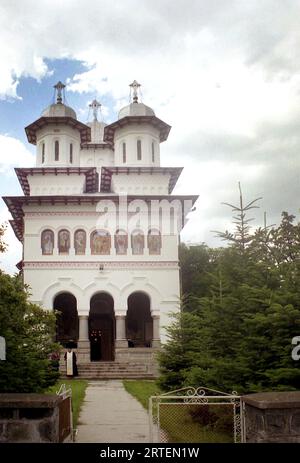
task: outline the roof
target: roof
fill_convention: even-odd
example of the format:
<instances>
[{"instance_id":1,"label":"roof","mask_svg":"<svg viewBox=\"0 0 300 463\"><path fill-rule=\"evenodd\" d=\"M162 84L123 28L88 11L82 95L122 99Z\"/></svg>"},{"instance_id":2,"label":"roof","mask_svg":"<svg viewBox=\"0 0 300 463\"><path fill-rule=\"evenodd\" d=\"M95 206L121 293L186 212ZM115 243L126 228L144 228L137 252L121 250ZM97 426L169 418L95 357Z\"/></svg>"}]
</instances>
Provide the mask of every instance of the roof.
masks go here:
<instances>
[{"instance_id":1,"label":"roof","mask_svg":"<svg viewBox=\"0 0 300 463\"><path fill-rule=\"evenodd\" d=\"M27 126L25 130L29 143L36 144L37 137L36 136L36 132L45 126L51 124L57 125L61 124L65 124L70 126L80 131L81 143L86 143L91 141L91 131L90 127L80 122L72 117L66 116L52 117L48 117L42 116L34 122Z\"/></svg>"},{"instance_id":2,"label":"roof","mask_svg":"<svg viewBox=\"0 0 300 463\"><path fill-rule=\"evenodd\" d=\"M170 195L183 169L183 167L102 167L101 172L101 192L111 192L111 183L112 175L125 174L137 174L139 175L145 173L153 175L153 174L157 174L170 175L169 186L168 191Z\"/></svg>"},{"instance_id":3,"label":"roof","mask_svg":"<svg viewBox=\"0 0 300 463\"><path fill-rule=\"evenodd\" d=\"M154 115L152 116L130 116L124 117L111 124L107 125L104 129L104 141L113 144L114 142L114 134L116 129L125 127L126 125L133 124L139 124L146 123L150 124L159 130L160 134L160 142L165 141L168 137L169 133L171 129L171 126L167 124L163 121L158 118Z\"/></svg>"},{"instance_id":4,"label":"roof","mask_svg":"<svg viewBox=\"0 0 300 463\"><path fill-rule=\"evenodd\" d=\"M139 103L135 101L124 107L120 110L118 115L118 119L120 119L127 116L155 116L153 109L146 105L142 103Z\"/></svg>"},{"instance_id":5,"label":"roof","mask_svg":"<svg viewBox=\"0 0 300 463\"><path fill-rule=\"evenodd\" d=\"M23 191L26 196L30 196L30 186L28 180L28 175L45 175L49 174L56 175L85 175L86 179L86 192L91 193L98 192L98 176L97 171L95 167L91 168L73 167L58 167L60 168L48 167L43 168L37 167L39 168L15 168L15 170Z\"/></svg>"},{"instance_id":6,"label":"roof","mask_svg":"<svg viewBox=\"0 0 300 463\"><path fill-rule=\"evenodd\" d=\"M43 110L42 115L44 117L71 117L77 120L77 116L75 111L70 107L62 103L54 103L49 106L45 109Z\"/></svg>"},{"instance_id":7,"label":"roof","mask_svg":"<svg viewBox=\"0 0 300 463\"><path fill-rule=\"evenodd\" d=\"M3 199L13 217L14 221L22 221L24 216L23 207L25 205L46 205L48 204L55 205L53 204L65 206L69 204L76 205L90 204L95 205L101 200L110 200L117 203L120 198L118 194L98 194L96 195L67 195L35 196L5 196ZM193 205L198 198L198 195L127 195L127 202L140 199L150 202L153 200L167 200L172 201L177 199L183 202L183 201L190 200Z\"/></svg>"}]
</instances>

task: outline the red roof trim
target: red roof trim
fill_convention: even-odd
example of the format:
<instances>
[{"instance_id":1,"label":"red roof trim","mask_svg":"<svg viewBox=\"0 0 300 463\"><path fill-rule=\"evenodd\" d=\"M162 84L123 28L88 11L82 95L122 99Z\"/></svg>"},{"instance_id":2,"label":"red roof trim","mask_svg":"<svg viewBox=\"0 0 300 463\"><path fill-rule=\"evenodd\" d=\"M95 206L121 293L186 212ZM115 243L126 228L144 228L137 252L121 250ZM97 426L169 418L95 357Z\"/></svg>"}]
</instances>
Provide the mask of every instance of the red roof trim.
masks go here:
<instances>
[{"instance_id":1,"label":"red roof trim","mask_svg":"<svg viewBox=\"0 0 300 463\"><path fill-rule=\"evenodd\" d=\"M171 129L171 126L167 124L163 121L159 119L155 116L127 116L109 125L105 126L104 131L104 141L108 142L113 144L114 140L114 133L117 128L121 128L128 124L137 123L139 124L144 123L149 123L160 130L160 142L165 141L168 137L169 133Z\"/></svg>"},{"instance_id":2,"label":"red roof trim","mask_svg":"<svg viewBox=\"0 0 300 463\"><path fill-rule=\"evenodd\" d=\"M85 168L81 167L46 167L44 168L40 167L35 168L14 168L25 196L30 196L30 186L28 180L28 175L44 175L51 174L60 175L58 174L70 175L74 174L79 175L85 175L86 179L86 193L94 193L98 192L98 175L97 171L95 167L90 168L90 167Z\"/></svg>"},{"instance_id":3,"label":"red roof trim","mask_svg":"<svg viewBox=\"0 0 300 463\"><path fill-rule=\"evenodd\" d=\"M111 192L111 179L113 174L128 174L126 175L137 173L139 176L141 173L160 174L164 174L162 175L170 174L168 193L171 194L184 167L154 167L150 166L140 167L102 167L101 172L101 185L100 192Z\"/></svg>"},{"instance_id":4,"label":"red roof trim","mask_svg":"<svg viewBox=\"0 0 300 463\"><path fill-rule=\"evenodd\" d=\"M54 124L56 125L61 124L65 124L70 125L80 131L81 143L91 142L91 131L90 127L71 117L65 117L42 117L37 120L26 127L25 126L25 130L28 140L28 142L36 145L36 132L40 129L46 125L50 124Z\"/></svg>"}]
</instances>

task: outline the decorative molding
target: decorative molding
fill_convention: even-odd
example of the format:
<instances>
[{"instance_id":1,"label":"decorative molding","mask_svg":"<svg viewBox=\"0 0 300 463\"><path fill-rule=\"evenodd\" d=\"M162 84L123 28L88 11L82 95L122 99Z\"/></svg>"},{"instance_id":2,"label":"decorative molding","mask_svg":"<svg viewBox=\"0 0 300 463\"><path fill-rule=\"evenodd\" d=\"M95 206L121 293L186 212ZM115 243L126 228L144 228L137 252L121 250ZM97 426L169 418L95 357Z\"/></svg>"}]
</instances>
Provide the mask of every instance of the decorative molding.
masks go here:
<instances>
[{"instance_id":1,"label":"decorative molding","mask_svg":"<svg viewBox=\"0 0 300 463\"><path fill-rule=\"evenodd\" d=\"M25 261L23 268L27 269L38 268L68 268L83 269L87 268L94 269L99 269L99 264L101 263L104 267L105 270L109 269L144 268L170 268L175 270L179 270L178 262L167 261L155 262L140 261L132 262L134 261L113 262L92 262L94 261L84 262L72 261L66 262L54 261L50 262L34 261Z\"/></svg>"},{"instance_id":2,"label":"decorative molding","mask_svg":"<svg viewBox=\"0 0 300 463\"><path fill-rule=\"evenodd\" d=\"M26 219L36 217L61 216L63 217L68 216L100 216L106 213L102 212L92 211L81 211L77 212L73 211L71 212L67 211L65 212L27 212L25 213L25 217Z\"/></svg>"}]
</instances>

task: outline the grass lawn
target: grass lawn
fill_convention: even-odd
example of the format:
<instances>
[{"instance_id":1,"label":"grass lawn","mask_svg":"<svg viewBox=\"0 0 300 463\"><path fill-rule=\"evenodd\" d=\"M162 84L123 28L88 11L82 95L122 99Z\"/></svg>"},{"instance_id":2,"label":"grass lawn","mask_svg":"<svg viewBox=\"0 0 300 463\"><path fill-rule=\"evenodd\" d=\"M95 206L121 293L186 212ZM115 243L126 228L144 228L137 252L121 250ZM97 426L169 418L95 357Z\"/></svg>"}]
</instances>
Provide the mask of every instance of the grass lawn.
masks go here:
<instances>
[{"instance_id":1,"label":"grass lawn","mask_svg":"<svg viewBox=\"0 0 300 463\"><path fill-rule=\"evenodd\" d=\"M83 380L75 380L63 379L65 380L60 380L53 386L46 391L46 393L56 393L61 385L65 383L67 390L70 386L72 390L72 398L73 420L73 425L74 429L76 428L79 414L81 406L85 396L85 391L89 381Z\"/></svg>"},{"instance_id":2,"label":"grass lawn","mask_svg":"<svg viewBox=\"0 0 300 463\"><path fill-rule=\"evenodd\" d=\"M128 392L132 395L142 404L144 408L148 410L149 406L149 398L154 395L161 393L161 391L154 380L123 380L123 384L127 392Z\"/></svg>"},{"instance_id":3,"label":"grass lawn","mask_svg":"<svg viewBox=\"0 0 300 463\"><path fill-rule=\"evenodd\" d=\"M160 407L160 421L161 429L165 432L169 443L225 443L233 441L233 434L220 431L216 429L211 429L207 426L202 426L191 417L190 409L186 406L170 404L162 404ZM155 381L147 380L123 380L124 388L141 403L145 409L149 409L149 397L162 393Z\"/></svg>"}]
</instances>

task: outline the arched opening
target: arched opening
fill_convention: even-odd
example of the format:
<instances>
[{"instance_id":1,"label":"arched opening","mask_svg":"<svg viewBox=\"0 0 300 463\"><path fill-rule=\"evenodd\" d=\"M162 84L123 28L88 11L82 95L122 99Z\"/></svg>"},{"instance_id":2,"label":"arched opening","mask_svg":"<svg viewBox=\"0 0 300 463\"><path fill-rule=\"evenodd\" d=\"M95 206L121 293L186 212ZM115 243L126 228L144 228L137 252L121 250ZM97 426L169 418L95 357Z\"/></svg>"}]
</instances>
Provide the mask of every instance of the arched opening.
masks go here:
<instances>
[{"instance_id":1,"label":"arched opening","mask_svg":"<svg viewBox=\"0 0 300 463\"><path fill-rule=\"evenodd\" d=\"M134 292L128 298L128 307L126 321L126 334L129 347L151 347L153 336L153 324L150 309L150 301L149 296L142 292Z\"/></svg>"},{"instance_id":2,"label":"arched opening","mask_svg":"<svg viewBox=\"0 0 300 463\"><path fill-rule=\"evenodd\" d=\"M114 360L114 350L115 328L114 303L113 298L108 293L103 292L95 294L92 298L90 302L89 325L89 332L91 357L91 361L110 361Z\"/></svg>"},{"instance_id":3,"label":"arched opening","mask_svg":"<svg viewBox=\"0 0 300 463\"><path fill-rule=\"evenodd\" d=\"M55 150L55 161L59 161L59 142L57 139L55 142L54 148L55 146L54 152Z\"/></svg>"},{"instance_id":4,"label":"arched opening","mask_svg":"<svg viewBox=\"0 0 300 463\"><path fill-rule=\"evenodd\" d=\"M122 144L122 151L123 159L123 163L126 163L126 144L124 141Z\"/></svg>"},{"instance_id":5,"label":"arched opening","mask_svg":"<svg viewBox=\"0 0 300 463\"><path fill-rule=\"evenodd\" d=\"M77 309L77 302L75 296L67 292L65 292L60 294L55 297L53 305L53 309L59 312L57 315L56 330L56 340L66 347L67 345L72 344L76 348L79 335L79 323Z\"/></svg>"},{"instance_id":6,"label":"arched opening","mask_svg":"<svg viewBox=\"0 0 300 463\"><path fill-rule=\"evenodd\" d=\"M137 140L137 160L142 160L142 147L141 140Z\"/></svg>"}]
</instances>

